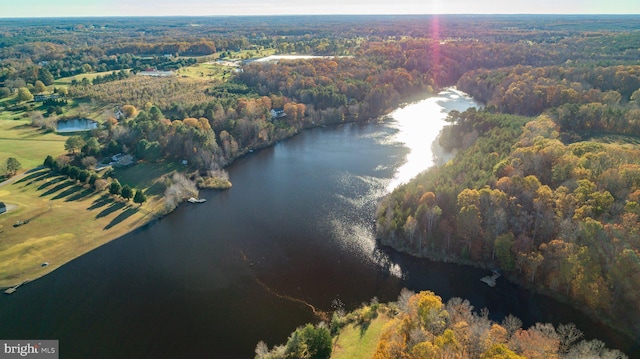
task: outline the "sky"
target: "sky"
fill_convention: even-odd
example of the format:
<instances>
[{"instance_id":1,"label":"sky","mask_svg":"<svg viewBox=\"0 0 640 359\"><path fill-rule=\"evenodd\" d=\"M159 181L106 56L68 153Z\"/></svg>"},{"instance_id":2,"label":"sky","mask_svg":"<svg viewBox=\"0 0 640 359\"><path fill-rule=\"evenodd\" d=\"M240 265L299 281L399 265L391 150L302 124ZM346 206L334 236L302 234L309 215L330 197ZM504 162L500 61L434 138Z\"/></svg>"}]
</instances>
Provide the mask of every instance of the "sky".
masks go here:
<instances>
[{"instance_id":1,"label":"sky","mask_svg":"<svg viewBox=\"0 0 640 359\"><path fill-rule=\"evenodd\" d=\"M640 0L0 0L0 17L67 17L90 16L205 16L228 15L279 15L302 14L640 14Z\"/></svg>"}]
</instances>

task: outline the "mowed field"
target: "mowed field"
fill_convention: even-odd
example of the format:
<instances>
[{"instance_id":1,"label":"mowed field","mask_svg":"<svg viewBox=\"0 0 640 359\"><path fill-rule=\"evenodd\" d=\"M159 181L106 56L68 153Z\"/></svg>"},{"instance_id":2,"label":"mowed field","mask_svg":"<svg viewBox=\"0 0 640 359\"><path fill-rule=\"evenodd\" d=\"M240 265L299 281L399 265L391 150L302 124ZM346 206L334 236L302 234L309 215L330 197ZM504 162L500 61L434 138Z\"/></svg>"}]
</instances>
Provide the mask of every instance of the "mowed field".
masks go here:
<instances>
[{"instance_id":1,"label":"mowed field","mask_svg":"<svg viewBox=\"0 0 640 359\"><path fill-rule=\"evenodd\" d=\"M222 80L229 76L235 67L225 66L220 64L212 63L200 63L192 66L184 67L177 71L177 75L184 77L199 79L214 80Z\"/></svg>"},{"instance_id":2,"label":"mowed field","mask_svg":"<svg viewBox=\"0 0 640 359\"><path fill-rule=\"evenodd\" d=\"M365 359L372 358L377 348L377 345L387 325L392 319L385 314L381 314L367 324L350 324L341 330L339 334L334 340L334 344L331 359Z\"/></svg>"},{"instance_id":3,"label":"mowed field","mask_svg":"<svg viewBox=\"0 0 640 359\"><path fill-rule=\"evenodd\" d=\"M14 178L0 185L0 200L5 202L9 210L0 216L0 287L7 287L37 278L56 269L63 264L148 222L154 218L154 208L158 207L160 202L155 196L141 206L115 198L104 191L95 191L74 181L52 173L47 169L39 169ZM28 222L17 226L21 222Z\"/></svg>"},{"instance_id":4,"label":"mowed field","mask_svg":"<svg viewBox=\"0 0 640 359\"><path fill-rule=\"evenodd\" d=\"M7 158L12 157L16 158L21 164L23 169L28 169L39 166L43 163L45 156L51 154L54 158L64 153L64 144L68 137L34 128L29 125L30 120L27 119L23 120L0 120L0 173L4 173L4 168Z\"/></svg>"},{"instance_id":5,"label":"mowed field","mask_svg":"<svg viewBox=\"0 0 640 359\"><path fill-rule=\"evenodd\" d=\"M120 70L111 71L97 72L80 74L72 76L60 78L54 81L54 86L60 87L61 86L67 86L71 85L71 84L74 79L79 82L81 82L83 78L87 78L90 82L94 79L99 76L103 76L112 74L114 72L119 72ZM128 69L124 71L129 71Z\"/></svg>"},{"instance_id":6,"label":"mowed field","mask_svg":"<svg viewBox=\"0 0 640 359\"><path fill-rule=\"evenodd\" d=\"M126 183L135 188L146 189L151 198L141 206L114 198L104 191L99 192L52 173L47 169L39 169L47 154L57 157L65 152L64 147L67 137L31 127L28 120L6 120L0 120L0 174L4 174L6 158L14 157L21 163L22 173L0 184L0 201L7 205L9 211L0 215L0 287L12 286L44 275L73 259L148 222L156 216L152 213L159 208L161 202L157 194L162 193L154 179L173 169L170 165L159 164L135 166L118 171ZM18 226L13 225L24 221L28 223ZM50 265L42 266L46 261Z\"/></svg>"}]
</instances>

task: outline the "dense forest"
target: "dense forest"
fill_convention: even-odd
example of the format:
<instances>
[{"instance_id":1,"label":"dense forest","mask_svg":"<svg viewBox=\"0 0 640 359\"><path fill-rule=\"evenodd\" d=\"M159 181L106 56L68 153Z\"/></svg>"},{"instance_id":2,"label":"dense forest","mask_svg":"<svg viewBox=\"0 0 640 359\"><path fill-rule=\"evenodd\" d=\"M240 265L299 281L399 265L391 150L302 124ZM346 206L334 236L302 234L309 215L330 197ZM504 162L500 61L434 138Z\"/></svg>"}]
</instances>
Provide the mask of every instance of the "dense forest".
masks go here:
<instances>
[{"instance_id":1,"label":"dense forest","mask_svg":"<svg viewBox=\"0 0 640 359\"><path fill-rule=\"evenodd\" d=\"M629 63L621 56L620 60L602 62L579 58L556 65L522 65L476 69L461 75L457 86L487 104L484 110L471 109L463 113L453 111L449 116L452 126L444 130L439 142L445 149L458 151L458 156L446 165L423 174L390 195L380 206L378 216L378 234L383 243L416 255L500 268L512 279L522 284L563 299L637 338L640 328L637 324L640 264L638 233L639 150L637 146L640 88L637 61ZM580 49L581 40L566 48Z\"/></svg>"},{"instance_id":2,"label":"dense forest","mask_svg":"<svg viewBox=\"0 0 640 359\"><path fill-rule=\"evenodd\" d=\"M400 104L454 85L486 104L486 108L450 113L451 126L444 131L439 141L444 148L459 153L450 163L425 173L393 192L381 203L377 218L377 233L382 243L415 255L501 269L509 279L564 300L638 339L640 334L640 236L638 232L640 211L640 18L635 16L561 17L496 16L492 17L448 16L321 16L313 17L216 18L114 19L89 18L23 21L0 19L0 114L31 119L32 125L50 131L58 120L74 117L90 117L99 121L100 127L70 142L67 155L58 159L57 169L69 164L91 178L97 159L127 152L143 162L185 162L195 177L209 176L245 153L293 135L305 128L348 121L376 121ZM176 71L206 64L214 66L223 59L236 61L219 76L205 76L195 79L187 76L147 77L139 74L156 70ZM332 57L272 62L251 61L268 53L326 55ZM55 82L73 77L66 86Z\"/></svg>"}]
</instances>

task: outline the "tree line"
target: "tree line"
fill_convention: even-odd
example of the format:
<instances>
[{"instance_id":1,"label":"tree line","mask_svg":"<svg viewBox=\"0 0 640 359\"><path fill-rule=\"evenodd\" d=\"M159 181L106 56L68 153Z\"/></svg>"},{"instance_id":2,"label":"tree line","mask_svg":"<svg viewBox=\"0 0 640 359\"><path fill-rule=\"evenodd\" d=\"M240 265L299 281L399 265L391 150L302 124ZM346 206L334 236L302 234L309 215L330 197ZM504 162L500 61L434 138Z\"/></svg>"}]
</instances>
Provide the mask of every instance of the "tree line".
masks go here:
<instances>
[{"instance_id":1,"label":"tree line","mask_svg":"<svg viewBox=\"0 0 640 359\"><path fill-rule=\"evenodd\" d=\"M489 313L486 309L476 312L468 300L455 297L444 303L441 297L430 291L415 293L403 288L396 302L381 305L376 299L347 314L341 309L335 312L330 323L322 323L316 326L308 324L297 329L289 337L285 345L276 345L271 350L265 342L259 342L255 349L256 359L270 359L329 358L332 351L332 336L339 336L342 329L349 325L359 327L361 333L366 332L374 319L382 315L387 322L379 339L369 345L375 345L373 359L472 358L533 359L560 358L564 359L595 358L622 359L628 357L618 350L606 348L603 342L596 339L588 340L583 339L583 333L572 323L557 325L538 323L527 329L522 327L523 321L509 314L499 323L489 319Z\"/></svg>"},{"instance_id":2,"label":"tree line","mask_svg":"<svg viewBox=\"0 0 640 359\"><path fill-rule=\"evenodd\" d=\"M98 176L98 174L87 167L91 167L84 163L81 167L59 161L49 155L44 160L43 165L57 175L63 176L73 181L78 184L89 187L96 191L108 190L111 195L119 197L127 201L133 199L134 203L139 204L146 202L147 197L142 190L134 190L128 185L121 185L117 179L113 178L109 178L109 172L107 171L104 176Z\"/></svg>"}]
</instances>

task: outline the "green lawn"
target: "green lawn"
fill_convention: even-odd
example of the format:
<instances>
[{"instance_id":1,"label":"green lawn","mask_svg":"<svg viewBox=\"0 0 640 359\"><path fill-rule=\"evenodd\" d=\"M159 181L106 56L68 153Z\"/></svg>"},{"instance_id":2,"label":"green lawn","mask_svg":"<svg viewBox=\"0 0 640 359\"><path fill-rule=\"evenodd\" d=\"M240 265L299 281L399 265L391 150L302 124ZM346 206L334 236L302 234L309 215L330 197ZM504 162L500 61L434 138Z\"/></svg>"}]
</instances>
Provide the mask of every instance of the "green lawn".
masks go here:
<instances>
[{"instance_id":1,"label":"green lawn","mask_svg":"<svg viewBox=\"0 0 640 359\"><path fill-rule=\"evenodd\" d=\"M68 77L60 78L54 81L54 86L60 87L61 86L67 86L71 84L74 79L79 82L84 78L87 78L88 80L92 80L97 77L112 74L114 70L110 71L92 73L88 73L80 74ZM115 72L119 72L121 70L115 70ZM125 70L128 71L130 70Z\"/></svg>"},{"instance_id":2,"label":"green lawn","mask_svg":"<svg viewBox=\"0 0 640 359\"><path fill-rule=\"evenodd\" d=\"M145 194L149 195L161 195L164 190L163 186L156 180L163 175L171 172L175 170L180 170L181 166L174 162L163 162L161 163L139 163L135 166L124 168L119 168L115 169L115 174L119 181L122 185L126 184L133 188L146 188Z\"/></svg>"},{"instance_id":3,"label":"green lawn","mask_svg":"<svg viewBox=\"0 0 640 359\"><path fill-rule=\"evenodd\" d=\"M260 50L256 49L252 49L242 50L238 52L231 52L230 59L239 59L260 58L270 56L276 54L276 49L272 49L264 49Z\"/></svg>"},{"instance_id":4,"label":"green lawn","mask_svg":"<svg viewBox=\"0 0 640 359\"><path fill-rule=\"evenodd\" d=\"M211 80L216 79L223 79L233 71L233 67L225 66L219 64L211 63L200 63L192 66L184 67L178 70L177 73L179 76Z\"/></svg>"},{"instance_id":5,"label":"green lawn","mask_svg":"<svg viewBox=\"0 0 640 359\"><path fill-rule=\"evenodd\" d=\"M369 326L365 328L359 325L353 324L349 325L342 330L334 343L334 348L331 357L333 359L368 359L372 358L385 326L391 320L387 315L379 314L378 317L371 321Z\"/></svg>"},{"instance_id":6,"label":"green lawn","mask_svg":"<svg viewBox=\"0 0 640 359\"><path fill-rule=\"evenodd\" d=\"M29 169L41 165L47 153L55 157L64 153L64 144L67 138L66 136L62 136L51 132L46 132L29 126L30 120L0 120L0 167L4 164L7 158L12 157L16 158L21 164L23 169Z\"/></svg>"},{"instance_id":7,"label":"green lawn","mask_svg":"<svg viewBox=\"0 0 640 359\"><path fill-rule=\"evenodd\" d=\"M146 223L155 217L154 211L161 207L158 198L151 198L141 206L109 196L107 192L98 192L43 169L14 178L0 186L0 198L10 209L0 216L0 288L21 283L26 280L32 280L52 271L65 263ZM14 228L15 222L29 220L27 224ZM46 261L49 266L41 266Z\"/></svg>"},{"instance_id":8,"label":"green lawn","mask_svg":"<svg viewBox=\"0 0 640 359\"><path fill-rule=\"evenodd\" d=\"M0 105L2 105L6 103L15 102L15 100L17 96L18 95L14 94L8 97L0 99Z\"/></svg>"},{"instance_id":9,"label":"green lawn","mask_svg":"<svg viewBox=\"0 0 640 359\"><path fill-rule=\"evenodd\" d=\"M632 136L618 135L598 135L590 138L590 141L598 142L610 144L615 144L627 146L636 146L640 145L640 138Z\"/></svg>"}]
</instances>

